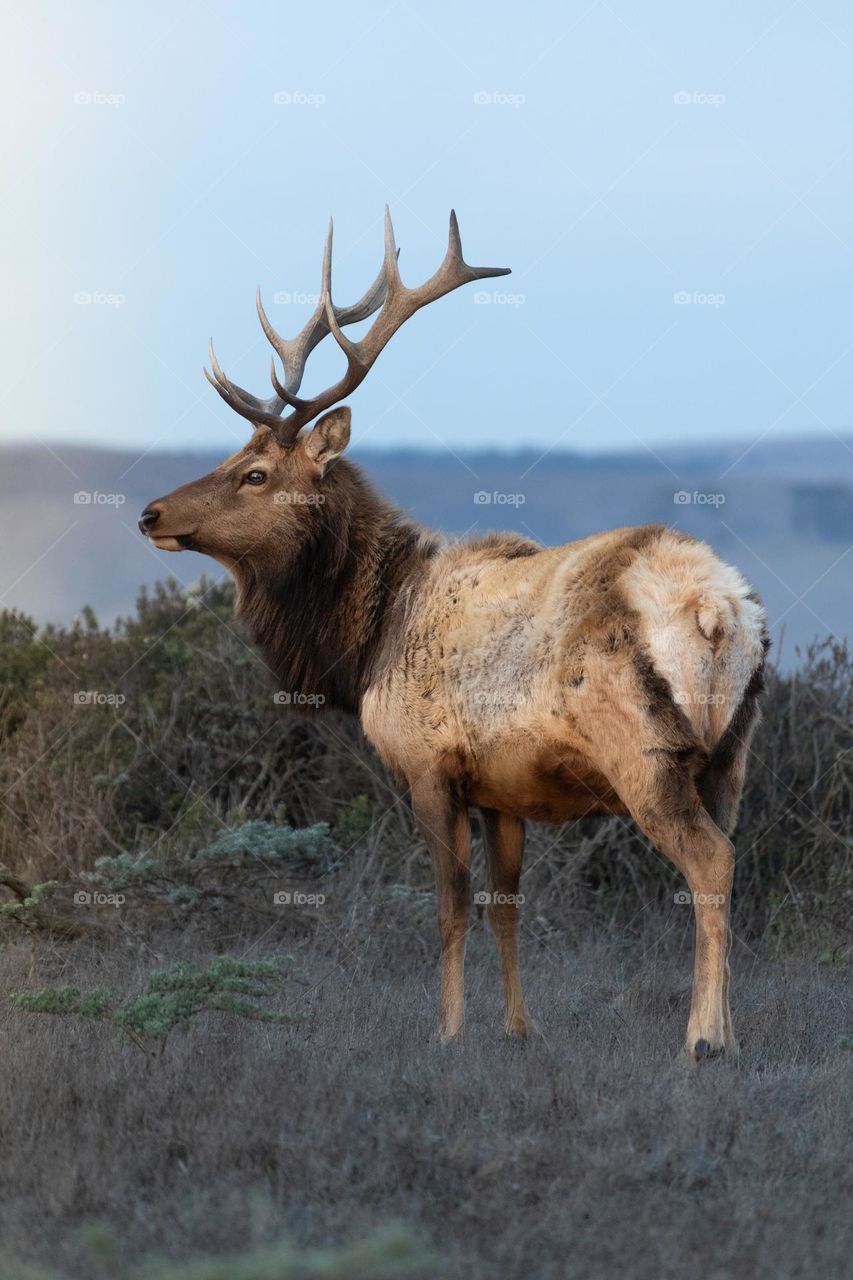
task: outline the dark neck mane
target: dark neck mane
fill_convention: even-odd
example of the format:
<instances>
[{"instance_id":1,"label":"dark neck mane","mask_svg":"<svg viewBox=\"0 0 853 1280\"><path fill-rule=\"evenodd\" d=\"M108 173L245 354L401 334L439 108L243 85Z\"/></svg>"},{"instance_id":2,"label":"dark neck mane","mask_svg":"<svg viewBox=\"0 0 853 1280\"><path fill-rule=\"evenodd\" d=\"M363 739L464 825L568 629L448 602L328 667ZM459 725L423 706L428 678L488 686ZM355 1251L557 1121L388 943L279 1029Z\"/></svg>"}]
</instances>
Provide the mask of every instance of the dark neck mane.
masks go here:
<instances>
[{"instance_id":1,"label":"dark neck mane","mask_svg":"<svg viewBox=\"0 0 853 1280\"><path fill-rule=\"evenodd\" d=\"M342 460L327 479L324 505L303 507L300 516L310 528L293 561L283 552L281 564L250 565L238 570L238 615L246 624L277 681L279 690L302 712L336 708L356 712L384 640L400 611L401 595L435 551L439 541L422 528L403 518L398 510L377 494L354 466Z\"/></svg>"}]
</instances>

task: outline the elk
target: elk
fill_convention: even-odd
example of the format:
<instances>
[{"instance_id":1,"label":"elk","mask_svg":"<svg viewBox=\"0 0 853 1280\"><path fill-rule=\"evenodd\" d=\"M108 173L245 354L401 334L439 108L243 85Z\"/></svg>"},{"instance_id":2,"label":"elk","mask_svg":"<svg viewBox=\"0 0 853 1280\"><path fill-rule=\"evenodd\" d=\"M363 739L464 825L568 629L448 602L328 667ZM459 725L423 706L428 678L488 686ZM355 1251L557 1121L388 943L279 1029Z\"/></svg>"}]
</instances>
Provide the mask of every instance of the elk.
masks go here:
<instances>
[{"instance_id":1,"label":"elk","mask_svg":"<svg viewBox=\"0 0 853 1280\"><path fill-rule=\"evenodd\" d=\"M463 966L470 905L470 810L480 810L491 895L487 916L496 939L505 990L505 1030L521 1036L531 1028L518 969L518 897L526 819L556 823L597 813L626 816L685 877L695 910L695 970L685 1049L693 1059L736 1048L729 1008L730 905L735 857L731 841L757 714L767 642L764 609L741 575L702 543L662 525L621 528L550 548L518 535L492 534L455 542L420 527L375 491L357 467L341 457L350 439L351 410L340 403L361 384L390 338L417 310L469 282L505 274L507 269L470 267L464 260L456 217L451 213L447 253L433 277L414 289L402 284L390 215L386 209L383 265L372 287L351 307L332 302L332 226L325 241L320 302L299 335L285 340L273 328L257 295L258 317L272 348L272 396L262 400L228 379L210 345L211 385L254 428L249 443L210 473L147 505L138 524L155 547L172 552L190 548L220 561L236 579L237 610L283 690L301 691L303 702L357 713L367 738L407 793L434 867L441 954L439 1032L444 1041L458 1035L463 1023ZM347 359L340 381L307 399L299 394L307 358L330 333ZM363 338L353 342L343 329L378 313Z\"/></svg>"}]
</instances>

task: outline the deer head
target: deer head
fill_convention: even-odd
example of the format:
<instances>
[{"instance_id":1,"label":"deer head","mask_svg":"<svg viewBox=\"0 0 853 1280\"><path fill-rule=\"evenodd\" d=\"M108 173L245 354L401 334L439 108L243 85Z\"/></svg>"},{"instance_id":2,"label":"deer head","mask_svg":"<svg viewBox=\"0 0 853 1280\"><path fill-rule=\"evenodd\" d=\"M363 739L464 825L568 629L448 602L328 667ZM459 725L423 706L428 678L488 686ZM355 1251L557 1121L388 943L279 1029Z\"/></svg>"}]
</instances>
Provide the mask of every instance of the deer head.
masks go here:
<instances>
[{"instance_id":1,"label":"deer head","mask_svg":"<svg viewBox=\"0 0 853 1280\"><path fill-rule=\"evenodd\" d=\"M456 215L451 211L448 244L443 262L433 276L415 289L403 285L397 265L398 256L390 214L386 206L383 266L371 288L351 307L337 307L332 300L331 266L333 229L330 223L324 250L320 299L313 314L297 337L285 340L274 330L257 295L257 311L263 331L275 351L271 363L272 396L261 400L226 377L210 344L211 371L204 375L228 405L252 424L253 434L247 445L207 475L146 506L138 526L157 548L172 551L192 549L211 556L235 572L259 559L274 562L280 570L323 520L323 507L333 494L338 474L330 470L349 443L351 410L339 403L359 386L391 337L416 311L466 283L509 273L507 268L473 268L464 261ZM298 395L309 354L330 332L346 357L346 371L336 383L308 399ZM353 342L343 333L344 328L379 313L362 339ZM279 376L275 356L280 360L283 376Z\"/></svg>"}]
</instances>

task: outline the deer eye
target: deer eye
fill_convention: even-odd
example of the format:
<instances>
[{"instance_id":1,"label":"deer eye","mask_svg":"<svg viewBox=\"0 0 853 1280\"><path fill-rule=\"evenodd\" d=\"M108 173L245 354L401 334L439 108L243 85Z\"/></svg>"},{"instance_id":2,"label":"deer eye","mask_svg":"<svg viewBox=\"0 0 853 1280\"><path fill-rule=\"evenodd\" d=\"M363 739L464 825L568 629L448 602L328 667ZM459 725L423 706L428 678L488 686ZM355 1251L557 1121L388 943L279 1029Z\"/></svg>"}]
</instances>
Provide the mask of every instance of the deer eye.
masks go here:
<instances>
[{"instance_id":1,"label":"deer eye","mask_svg":"<svg viewBox=\"0 0 853 1280\"><path fill-rule=\"evenodd\" d=\"M266 472L255 469L246 473L243 478L243 483L256 486L261 485L265 482L267 477Z\"/></svg>"}]
</instances>

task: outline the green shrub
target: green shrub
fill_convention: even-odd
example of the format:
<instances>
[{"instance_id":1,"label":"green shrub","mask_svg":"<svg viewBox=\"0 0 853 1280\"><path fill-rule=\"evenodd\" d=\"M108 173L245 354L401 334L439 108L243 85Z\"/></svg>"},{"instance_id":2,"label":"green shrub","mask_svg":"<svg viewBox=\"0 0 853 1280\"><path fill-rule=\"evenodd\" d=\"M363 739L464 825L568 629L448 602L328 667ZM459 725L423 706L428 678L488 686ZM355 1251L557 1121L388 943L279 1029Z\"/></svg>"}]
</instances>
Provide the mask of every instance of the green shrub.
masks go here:
<instances>
[{"instance_id":1,"label":"green shrub","mask_svg":"<svg viewBox=\"0 0 853 1280\"><path fill-rule=\"evenodd\" d=\"M259 1002L279 993L292 958L283 956L254 961L246 961L219 955L203 970L184 963L150 973L141 996L123 1002L109 988L97 988L86 993L73 986L12 993L11 1000L16 1007L26 1012L74 1017L111 1023L128 1034L137 1045L155 1044L162 1051L170 1034L205 1012L220 1012L253 1020L279 1023L292 1020L292 1015L266 1009Z\"/></svg>"}]
</instances>

